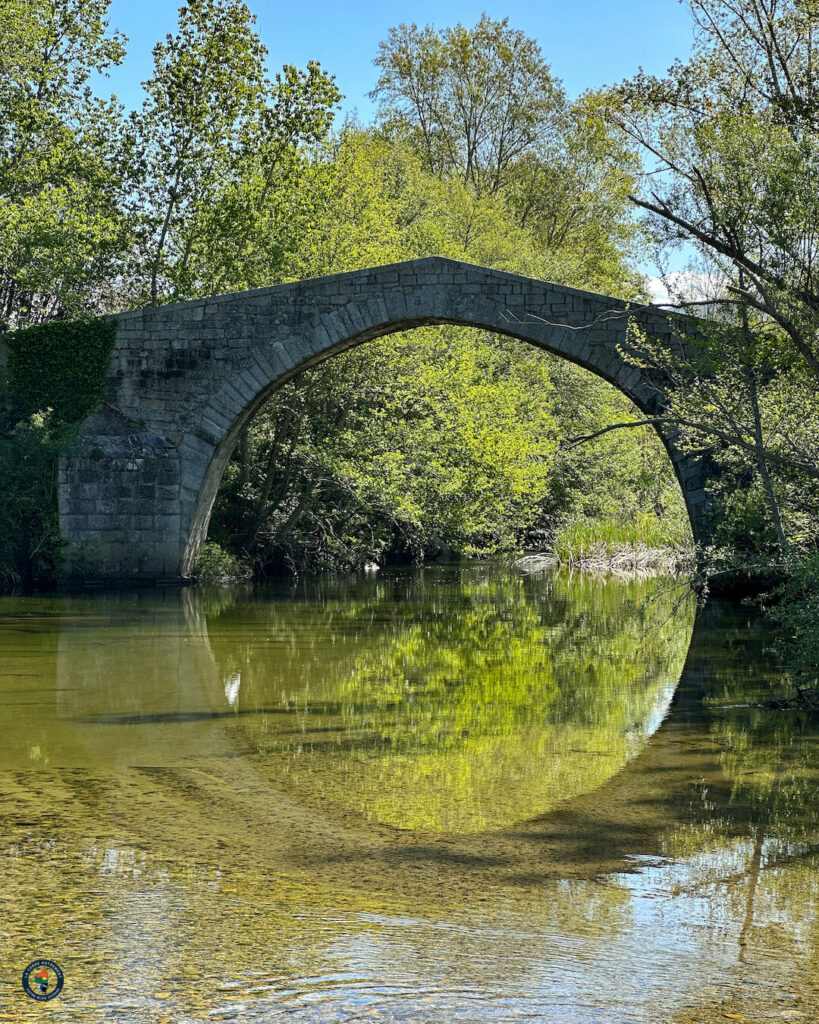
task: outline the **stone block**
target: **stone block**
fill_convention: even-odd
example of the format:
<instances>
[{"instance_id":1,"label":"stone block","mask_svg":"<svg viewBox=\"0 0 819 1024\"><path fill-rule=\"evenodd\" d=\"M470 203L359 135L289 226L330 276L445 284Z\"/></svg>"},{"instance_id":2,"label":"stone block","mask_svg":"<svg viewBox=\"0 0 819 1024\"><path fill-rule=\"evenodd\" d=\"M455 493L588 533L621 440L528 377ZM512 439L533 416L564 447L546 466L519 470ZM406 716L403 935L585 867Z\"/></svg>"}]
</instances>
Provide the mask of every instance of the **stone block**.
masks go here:
<instances>
[{"instance_id":1,"label":"stone block","mask_svg":"<svg viewBox=\"0 0 819 1024\"><path fill-rule=\"evenodd\" d=\"M272 363L279 376L289 372L292 368L294 363L288 351L281 342L275 342L270 349L270 355Z\"/></svg>"}]
</instances>

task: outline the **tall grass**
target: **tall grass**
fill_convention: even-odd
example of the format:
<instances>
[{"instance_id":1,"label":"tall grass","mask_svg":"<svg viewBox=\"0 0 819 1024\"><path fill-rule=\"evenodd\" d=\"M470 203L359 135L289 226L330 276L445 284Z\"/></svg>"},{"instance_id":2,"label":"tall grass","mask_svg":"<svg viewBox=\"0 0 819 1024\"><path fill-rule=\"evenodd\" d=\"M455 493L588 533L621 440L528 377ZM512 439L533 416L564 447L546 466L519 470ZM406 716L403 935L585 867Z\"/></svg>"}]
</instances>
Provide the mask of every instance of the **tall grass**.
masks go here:
<instances>
[{"instance_id":1,"label":"tall grass","mask_svg":"<svg viewBox=\"0 0 819 1024\"><path fill-rule=\"evenodd\" d=\"M680 550L691 548L692 540L687 520L674 516L660 518L648 512L639 512L628 519L607 518L600 520L579 519L567 524L560 532L554 546L555 555L564 563L577 562L588 556L607 557L622 549L643 547L652 549L669 548Z\"/></svg>"}]
</instances>

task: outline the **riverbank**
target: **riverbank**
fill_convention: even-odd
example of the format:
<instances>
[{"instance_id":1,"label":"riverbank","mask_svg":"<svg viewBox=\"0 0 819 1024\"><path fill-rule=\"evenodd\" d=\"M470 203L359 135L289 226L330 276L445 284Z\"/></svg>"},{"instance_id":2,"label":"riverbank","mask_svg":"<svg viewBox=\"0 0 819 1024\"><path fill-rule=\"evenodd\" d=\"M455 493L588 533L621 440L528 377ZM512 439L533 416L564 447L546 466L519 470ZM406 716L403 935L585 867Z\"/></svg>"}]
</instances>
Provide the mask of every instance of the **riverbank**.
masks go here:
<instances>
[{"instance_id":1,"label":"riverbank","mask_svg":"<svg viewBox=\"0 0 819 1024\"><path fill-rule=\"evenodd\" d=\"M527 573L547 571L563 567L588 572L629 576L682 575L691 571L693 564L693 552L665 547L652 547L642 544L612 545L602 542L561 557L554 553L547 553L528 555L516 560L513 566Z\"/></svg>"}]
</instances>

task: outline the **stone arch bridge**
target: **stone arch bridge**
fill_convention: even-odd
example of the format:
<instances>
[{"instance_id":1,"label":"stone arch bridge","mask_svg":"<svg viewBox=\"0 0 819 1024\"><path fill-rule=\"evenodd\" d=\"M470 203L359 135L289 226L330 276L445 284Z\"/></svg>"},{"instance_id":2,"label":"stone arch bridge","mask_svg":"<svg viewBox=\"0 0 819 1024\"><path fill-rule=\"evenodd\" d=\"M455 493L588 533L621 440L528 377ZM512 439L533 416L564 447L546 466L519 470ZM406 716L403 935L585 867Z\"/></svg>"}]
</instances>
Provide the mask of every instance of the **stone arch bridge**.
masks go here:
<instances>
[{"instance_id":1,"label":"stone arch bridge","mask_svg":"<svg viewBox=\"0 0 819 1024\"><path fill-rule=\"evenodd\" d=\"M360 343L394 332L432 324L467 325L522 339L596 373L617 387L647 415L661 412L661 380L635 369L619 352L630 317L663 343L679 351L687 329L697 321L582 291L441 258L428 258L307 281L121 313L103 407L84 422L80 438L61 460L59 470L59 522L66 544L66 577L120 580L185 580L206 534L211 509L227 461L243 426L275 389L300 371ZM706 542L710 536L707 466L675 448L673 437L660 431L685 497L695 539Z\"/></svg>"}]
</instances>

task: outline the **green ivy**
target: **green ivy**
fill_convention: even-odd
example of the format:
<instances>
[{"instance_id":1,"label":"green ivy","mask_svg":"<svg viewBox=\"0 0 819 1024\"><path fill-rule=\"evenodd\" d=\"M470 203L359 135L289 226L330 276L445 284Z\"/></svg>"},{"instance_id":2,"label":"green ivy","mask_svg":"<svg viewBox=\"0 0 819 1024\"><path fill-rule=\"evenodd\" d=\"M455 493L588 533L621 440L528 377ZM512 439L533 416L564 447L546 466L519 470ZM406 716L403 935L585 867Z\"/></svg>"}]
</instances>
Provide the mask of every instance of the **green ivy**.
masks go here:
<instances>
[{"instance_id":1,"label":"green ivy","mask_svg":"<svg viewBox=\"0 0 819 1024\"><path fill-rule=\"evenodd\" d=\"M117 328L116 319L87 318L69 321L55 321L2 336L9 350L4 381L0 381L0 523L4 524L0 540L0 587L23 585L39 587L55 583L63 544L58 529L56 467L59 454L76 433L82 420L102 402L106 377Z\"/></svg>"},{"instance_id":2,"label":"green ivy","mask_svg":"<svg viewBox=\"0 0 819 1024\"><path fill-rule=\"evenodd\" d=\"M0 536L0 589L18 585L42 587L55 583L63 545L58 526L56 465L59 453L77 429L71 426L58 427L51 413L39 412L17 422L10 430L4 429L0 436L0 522L3 526Z\"/></svg>"},{"instance_id":3,"label":"green ivy","mask_svg":"<svg viewBox=\"0 0 819 1024\"><path fill-rule=\"evenodd\" d=\"M22 419L42 410L52 409L55 420L64 423L78 423L99 405L104 395L104 385L116 334L117 322L114 318L91 317L66 321L53 321L8 334L2 339L8 345L7 383L15 413Z\"/></svg>"}]
</instances>

